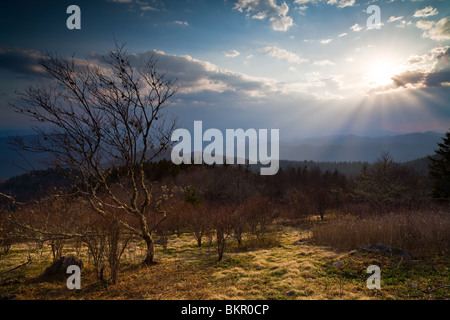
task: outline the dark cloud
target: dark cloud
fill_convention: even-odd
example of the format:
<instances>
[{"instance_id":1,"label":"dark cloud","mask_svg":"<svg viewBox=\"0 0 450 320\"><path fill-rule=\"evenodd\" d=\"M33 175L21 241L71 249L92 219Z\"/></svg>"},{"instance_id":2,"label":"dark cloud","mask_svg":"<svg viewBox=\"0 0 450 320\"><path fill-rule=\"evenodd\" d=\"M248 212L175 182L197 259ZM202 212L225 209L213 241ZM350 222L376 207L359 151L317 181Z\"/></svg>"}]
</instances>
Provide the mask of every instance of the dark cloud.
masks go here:
<instances>
[{"instance_id":1,"label":"dark cloud","mask_svg":"<svg viewBox=\"0 0 450 320\"><path fill-rule=\"evenodd\" d=\"M413 85L415 86L423 82L423 81L426 76L425 72L423 72L419 70L420 71L406 71L400 74L393 76L392 79L395 87L404 87L408 85Z\"/></svg>"},{"instance_id":2,"label":"dark cloud","mask_svg":"<svg viewBox=\"0 0 450 320\"><path fill-rule=\"evenodd\" d=\"M206 61L201 61L186 55L182 56L167 54L161 51L152 50L141 53L135 53L130 56L131 64L137 67L143 66L146 60L153 55L157 60L158 68L167 72L167 76L173 79L177 79L182 86L181 90L185 92L192 92L213 91L217 92L234 91L244 93L258 92L262 94L266 92L270 89L270 84L267 80L258 78L250 77L240 73L222 69L213 64Z\"/></svg>"},{"instance_id":3,"label":"dark cloud","mask_svg":"<svg viewBox=\"0 0 450 320\"><path fill-rule=\"evenodd\" d=\"M40 54L36 51L32 50L28 50L13 48L0 47L0 68L1 68L17 73L29 76L42 76L44 71L42 67L38 63Z\"/></svg>"},{"instance_id":4,"label":"dark cloud","mask_svg":"<svg viewBox=\"0 0 450 320\"><path fill-rule=\"evenodd\" d=\"M425 86L430 87L440 87L444 85L446 85L447 86L450 81L450 70L445 70L441 71L427 74L424 82Z\"/></svg>"},{"instance_id":5,"label":"dark cloud","mask_svg":"<svg viewBox=\"0 0 450 320\"><path fill-rule=\"evenodd\" d=\"M411 86L416 87L438 87L447 86L450 81L450 70L442 70L440 71L433 71L429 72L417 71L407 71L393 77L392 76L393 84L394 88Z\"/></svg>"},{"instance_id":6,"label":"dark cloud","mask_svg":"<svg viewBox=\"0 0 450 320\"><path fill-rule=\"evenodd\" d=\"M393 82L396 87L405 87L409 85L416 87L438 87L447 86L450 81L450 69L434 71L429 72L417 71L407 71L395 76L392 78Z\"/></svg>"},{"instance_id":7,"label":"dark cloud","mask_svg":"<svg viewBox=\"0 0 450 320\"><path fill-rule=\"evenodd\" d=\"M448 60L448 56L450 53L450 47L446 47L442 48L436 48L430 51L430 53L422 56L413 56L408 59L406 63L409 66L414 69L405 71L392 77L393 84L380 88L375 91L381 91L403 87L414 87L418 88L437 87L447 86L450 81L450 66ZM427 64L433 66L430 68L425 68Z\"/></svg>"}]
</instances>

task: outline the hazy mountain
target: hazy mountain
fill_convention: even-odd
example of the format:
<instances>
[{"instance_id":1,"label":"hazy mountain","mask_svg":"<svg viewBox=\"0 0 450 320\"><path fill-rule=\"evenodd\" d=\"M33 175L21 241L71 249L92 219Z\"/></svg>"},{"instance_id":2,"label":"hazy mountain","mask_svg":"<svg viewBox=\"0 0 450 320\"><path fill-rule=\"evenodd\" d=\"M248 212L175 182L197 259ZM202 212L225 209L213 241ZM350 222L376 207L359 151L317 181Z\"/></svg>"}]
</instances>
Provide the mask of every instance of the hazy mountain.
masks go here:
<instances>
[{"instance_id":1,"label":"hazy mountain","mask_svg":"<svg viewBox=\"0 0 450 320\"><path fill-rule=\"evenodd\" d=\"M382 151L389 151L395 161L402 162L413 160L434 154L434 151L444 135L439 133L431 132L425 132L423 133L414 133L392 136L368 137L362 137L354 135L321 137L304 139L287 143L280 143L280 158L286 160L295 160L300 161L304 160L323 161L366 161L371 162L375 161Z\"/></svg>"},{"instance_id":2,"label":"hazy mountain","mask_svg":"<svg viewBox=\"0 0 450 320\"><path fill-rule=\"evenodd\" d=\"M375 161L382 151L389 151L395 161L401 162L410 161L434 154L434 151L444 135L440 133L430 132L414 133L398 135L388 135L373 137L363 137L355 135L342 135L302 139L286 142L280 142L280 160L300 161L309 160L320 162L371 162ZM16 151L12 150L9 144L14 139L11 137L0 137L0 178L7 178L22 174L32 169L45 169L48 167L45 162L46 155L31 153L26 153L22 152L22 156ZM24 140L36 138L34 136L25 136ZM170 159L170 153L167 153L163 158ZM23 156L26 156L26 162Z\"/></svg>"}]
</instances>

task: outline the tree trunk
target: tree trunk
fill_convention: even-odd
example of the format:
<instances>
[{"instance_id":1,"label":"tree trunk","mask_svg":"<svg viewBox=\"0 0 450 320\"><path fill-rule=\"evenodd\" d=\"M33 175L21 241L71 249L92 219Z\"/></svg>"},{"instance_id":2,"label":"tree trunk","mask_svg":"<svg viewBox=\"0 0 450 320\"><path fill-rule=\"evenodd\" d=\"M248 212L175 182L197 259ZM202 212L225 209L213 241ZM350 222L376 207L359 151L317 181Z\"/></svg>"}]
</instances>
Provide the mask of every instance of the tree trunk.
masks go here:
<instances>
[{"instance_id":1,"label":"tree trunk","mask_svg":"<svg viewBox=\"0 0 450 320\"><path fill-rule=\"evenodd\" d=\"M142 263L146 265L150 265L154 264L154 252L155 254L154 246L154 242L151 233L148 228L146 219L143 213L139 216L139 220L142 233L142 236L146 244L147 248L146 255L144 260Z\"/></svg>"},{"instance_id":2,"label":"tree trunk","mask_svg":"<svg viewBox=\"0 0 450 320\"><path fill-rule=\"evenodd\" d=\"M154 243L151 235L148 231L143 237L146 243L147 248L146 255L145 260L144 258L143 264L150 265L154 264Z\"/></svg>"},{"instance_id":3,"label":"tree trunk","mask_svg":"<svg viewBox=\"0 0 450 320\"><path fill-rule=\"evenodd\" d=\"M217 238L217 245L218 257L218 261L220 261L223 259L224 249L225 251L226 239L224 238L224 234L222 230L218 229L216 232Z\"/></svg>"},{"instance_id":4,"label":"tree trunk","mask_svg":"<svg viewBox=\"0 0 450 320\"><path fill-rule=\"evenodd\" d=\"M199 231L195 232L195 239L196 237L198 247L201 247L202 243L202 241L203 233L201 232L197 232Z\"/></svg>"}]
</instances>

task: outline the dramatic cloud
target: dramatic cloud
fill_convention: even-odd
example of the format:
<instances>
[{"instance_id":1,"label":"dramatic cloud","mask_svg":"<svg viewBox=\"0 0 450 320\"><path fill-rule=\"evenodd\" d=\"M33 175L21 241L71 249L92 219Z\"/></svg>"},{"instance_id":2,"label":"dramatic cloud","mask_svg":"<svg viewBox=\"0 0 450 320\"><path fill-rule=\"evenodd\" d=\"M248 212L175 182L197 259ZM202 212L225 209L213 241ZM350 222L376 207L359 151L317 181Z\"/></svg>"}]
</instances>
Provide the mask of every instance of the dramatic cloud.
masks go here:
<instances>
[{"instance_id":1,"label":"dramatic cloud","mask_svg":"<svg viewBox=\"0 0 450 320\"><path fill-rule=\"evenodd\" d=\"M288 15L289 7L284 1L281 5L277 5L276 0L240 0L235 4L235 8L240 12L247 12L247 16L253 14L252 17L254 19L263 20L269 17L269 20L272 24L272 29L278 31L287 31L293 24L293 19Z\"/></svg>"},{"instance_id":2,"label":"dramatic cloud","mask_svg":"<svg viewBox=\"0 0 450 320\"><path fill-rule=\"evenodd\" d=\"M416 11L413 16L414 17L418 18L419 17L426 17L435 15L439 13L437 9L430 6L428 6L420 10L416 10Z\"/></svg>"},{"instance_id":3,"label":"dramatic cloud","mask_svg":"<svg viewBox=\"0 0 450 320\"><path fill-rule=\"evenodd\" d=\"M392 77L392 84L374 89L375 92L381 92L401 88L436 88L450 85L450 67L448 63L448 56L450 53L450 47L441 47L432 49L429 53L420 56L418 55L413 55L408 58L404 64L406 70Z\"/></svg>"},{"instance_id":4,"label":"dramatic cloud","mask_svg":"<svg viewBox=\"0 0 450 320\"><path fill-rule=\"evenodd\" d=\"M135 65L142 65L142 62L152 54L155 54L160 68L167 71L169 77L179 80L181 86L179 92L184 93L190 93L206 91L212 91L222 93L226 91L230 91L239 92L245 95L259 95L268 90L268 82L263 79L254 78L240 73L234 72L220 68L210 62L198 60L189 56L180 56L168 54L161 51L153 51L133 55Z\"/></svg>"},{"instance_id":5,"label":"dramatic cloud","mask_svg":"<svg viewBox=\"0 0 450 320\"><path fill-rule=\"evenodd\" d=\"M449 17L445 17L438 21L433 21L421 20L416 23L416 26L424 31L422 36L425 38L429 38L435 40L441 41L442 40L446 40L450 39L450 21Z\"/></svg>"},{"instance_id":6,"label":"dramatic cloud","mask_svg":"<svg viewBox=\"0 0 450 320\"><path fill-rule=\"evenodd\" d=\"M270 56L280 60L285 60L291 63L296 63L298 64L309 61L307 59L303 58L292 52L279 48L275 46L269 46L262 48L261 51L265 52Z\"/></svg>"}]
</instances>

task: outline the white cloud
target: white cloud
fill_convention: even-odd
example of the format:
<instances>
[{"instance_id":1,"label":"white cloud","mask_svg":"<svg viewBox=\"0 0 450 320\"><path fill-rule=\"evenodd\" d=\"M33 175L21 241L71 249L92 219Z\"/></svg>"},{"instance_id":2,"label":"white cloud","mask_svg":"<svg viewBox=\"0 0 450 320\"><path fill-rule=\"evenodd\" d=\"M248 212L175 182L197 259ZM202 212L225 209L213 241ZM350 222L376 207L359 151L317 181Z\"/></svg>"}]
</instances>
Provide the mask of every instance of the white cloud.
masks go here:
<instances>
[{"instance_id":1,"label":"white cloud","mask_svg":"<svg viewBox=\"0 0 450 320\"><path fill-rule=\"evenodd\" d=\"M224 51L223 53L226 57L230 57L233 58L238 56L241 54L238 51L234 50L227 50L229 51Z\"/></svg>"},{"instance_id":2,"label":"white cloud","mask_svg":"<svg viewBox=\"0 0 450 320\"><path fill-rule=\"evenodd\" d=\"M141 11L142 11L141 16L147 11L159 11L161 10L152 6L151 6L146 2L138 0L106 0L109 2L119 3L124 4L128 4L130 10L134 11L137 6ZM154 0L153 3L155 2Z\"/></svg>"},{"instance_id":3,"label":"white cloud","mask_svg":"<svg viewBox=\"0 0 450 320\"><path fill-rule=\"evenodd\" d=\"M347 33L344 32L344 33L339 34L338 37L342 37L347 36Z\"/></svg>"},{"instance_id":4,"label":"white cloud","mask_svg":"<svg viewBox=\"0 0 450 320\"><path fill-rule=\"evenodd\" d=\"M434 21L420 20L416 23L416 26L424 31L422 36L425 38L429 38L435 40L450 40L450 20L447 16L438 21Z\"/></svg>"},{"instance_id":5,"label":"white cloud","mask_svg":"<svg viewBox=\"0 0 450 320\"><path fill-rule=\"evenodd\" d=\"M336 4L338 7L343 8L349 6L353 6L355 4L356 0L328 0L327 3L328 4Z\"/></svg>"},{"instance_id":6,"label":"white cloud","mask_svg":"<svg viewBox=\"0 0 450 320\"><path fill-rule=\"evenodd\" d=\"M343 8L349 6L354 6L356 2L356 0L294 0L294 3L299 5L312 4L325 3L331 5L335 5L341 8Z\"/></svg>"},{"instance_id":7,"label":"white cloud","mask_svg":"<svg viewBox=\"0 0 450 320\"><path fill-rule=\"evenodd\" d=\"M439 13L437 9L430 6L428 6L420 10L416 10L416 11L413 16L414 17L426 17L435 15Z\"/></svg>"},{"instance_id":8,"label":"white cloud","mask_svg":"<svg viewBox=\"0 0 450 320\"><path fill-rule=\"evenodd\" d=\"M287 31L293 24L293 19L287 15L289 10L289 6L284 1L278 6L275 0L238 0L234 8L241 12L246 11L248 16L253 12L252 19L263 20L269 17L269 20L272 24L272 29L278 31Z\"/></svg>"},{"instance_id":9,"label":"white cloud","mask_svg":"<svg viewBox=\"0 0 450 320\"><path fill-rule=\"evenodd\" d=\"M328 44L334 40L332 39L324 39L319 41L321 42L319 43L324 44Z\"/></svg>"},{"instance_id":10,"label":"white cloud","mask_svg":"<svg viewBox=\"0 0 450 320\"><path fill-rule=\"evenodd\" d=\"M159 11L159 10L153 7L146 5L147 6L143 6L142 5L141 10L146 11Z\"/></svg>"},{"instance_id":11,"label":"white cloud","mask_svg":"<svg viewBox=\"0 0 450 320\"><path fill-rule=\"evenodd\" d=\"M177 20L178 21L174 21L175 24L183 26L189 26L189 23L185 21L181 21Z\"/></svg>"},{"instance_id":12,"label":"white cloud","mask_svg":"<svg viewBox=\"0 0 450 320\"><path fill-rule=\"evenodd\" d=\"M406 28L404 27L414 24L410 21L403 20L394 27L399 28Z\"/></svg>"},{"instance_id":13,"label":"white cloud","mask_svg":"<svg viewBox=\"0 0 450 320\"><path fill-rule=\"evenodd\" d=\"M389 23L403 19L403 16L397 16L399 17L393 16L391 16L388 20L387 22Z\"/></svg>"},{"instance_id":14,"label":"white cloud","mask_svg":"<svg viewBox=\"0 0 450 320\"><path fill-rule=\"evenodd\" d=\"M319 66L325 66L334 65L334 63L329 60L318 60L320 61L316 61L312 64Z\"/></svg>"},{"instance_id":15,"label":"white cloud","mask_svg":"<svg viewBox=\"0 0 450 320\"><path fill-rule=\"evenodd\" d=\"M355 32L358 32L362 30L362 27L357 24L359 23L354 24L352 27L349 28Z\"/></svg>"},{"instance_id":16,"label":"white cloud","mask_svg":"<svg viewBox=\"0 0 450 320\"><path fill-rule=\"evenodd\" d=\"M306 59L301 57L294 53L281 48L279 48L275 46L268 46L263 48L262 47L261 51L265 52L270 56L280 60L285 60L291 63L296 63L298 64L309 61Z\"/></svg>"},{"instance_id":17,"label":"white cloud","mask_svg":"<svg viewBox=\"0 0 450 320\"><path fill-rule=\"evenodd\" d=\"M308 10L308 6L304 5L300 6L295 8L298 10L301 15L305 15L305 14L304 10L305 12L307 8Z\"/></svg>"},{"instance_id":18,"label":"white cloud","mask_svg":"<svg viewBox=\"0 0 450 320\"><path fill-rule=\"evenodd\" d=\"M267 13L265 12L260 12L252 16L252 19L261 20L265 19L267 17Z\"/></svg>"},{"instance_id":19,"label":"white cloud","mask_svg":"<svg viewBox=\"0 0 450 320\"><path fill-rule=\"evenodd\" d=\"M272 24L272 28L277 31L287 31L289 27L293 25L293 19L290 17L286 16L283 16L279 17L272 17L269 19Z\"/></svg>"},{"instance_id":20,"label":"white cloud","mask_svg":"<svg viewBox=\"0 0 450 320\"><path fill-rule=\"evenodd\" d=\"M294 3L297 4L301 5L309 3L316 3L320 1L321 0L294 0Z\"/></svg>"}]
</instances>

